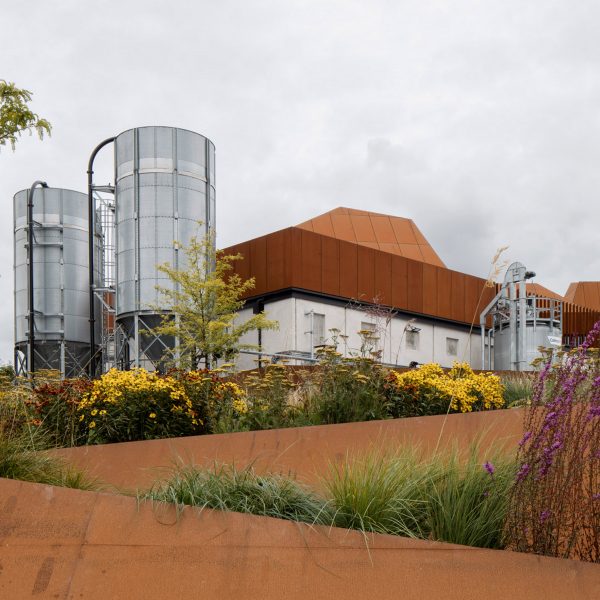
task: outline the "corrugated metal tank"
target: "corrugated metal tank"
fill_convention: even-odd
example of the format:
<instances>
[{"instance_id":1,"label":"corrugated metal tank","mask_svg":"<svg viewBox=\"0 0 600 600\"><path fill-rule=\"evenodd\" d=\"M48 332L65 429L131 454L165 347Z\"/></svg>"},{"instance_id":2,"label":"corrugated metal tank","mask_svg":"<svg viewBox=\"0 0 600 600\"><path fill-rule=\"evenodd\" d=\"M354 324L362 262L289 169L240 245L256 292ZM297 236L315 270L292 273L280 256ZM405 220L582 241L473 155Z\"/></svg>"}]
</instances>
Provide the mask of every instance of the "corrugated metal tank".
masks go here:
<instances>
[{"instance_id":1,"label":"corrugated metal tank","mask_svg":"<svg viewBox=\"0 0 600 600\"><path fill-rule=\"evenodd\" d=\"M532 296L527 298L526 307L525 332L525 355L524 359L525 365L525 370L530 369L533 361L541 356L539 347L548 348L553 347L552 338L562 339L561 311L562 303L553 299ZM510 370L514 368L511 362L511 343L518 343L517 338L512 338L508 320L495 319L494 328L494 370ZM521 326L520 317L515 320L518 333Z\"/></svg>"},{"instance_id":2,"label":"corrugated metal tank","mask_svg":"<svg viewBox=\"0 0 600 600\"><path fill-rule=\"evenodd\" d=\"M160 320L160 314L168 309L156 287L170 288L173 283L156 267L167 262L180 269L186 269L185 253L180 248L187 246L194 235L201 237L215 225L215 148L213 143L202 135L186 130L167 127L142 127L124 131L115 139L116 175L116 319L122 330L129 339L127 364L138 367L146 359L153 361L159 359L165 347L154 339L140 339L139 332L156 326ZM171 345L171 339L162 341Z\"/></svg>"},{"instance_id":3,"label":"corrugated metal tank","mask_svg":"<svg viewBox=\"0 0 600 600\"><path fill-rule=\"evenodd\" d=\"M88 204L86 195L76 191L54 188L35 188L33 199L34 241L33 248L36 369L59 369L65 377L77 376L85 371L85 366L89 359L88 233ZM15 352L27 356L28 332L28 305L27 208L28 190L23 190L14 195L14 252ZM99 230L96 236L96 265L101 265L102 240ZM96 282L100 284L100 270L96 274ZM96 334L100 336L100 323Z\"/></svg>"}]
</instances>

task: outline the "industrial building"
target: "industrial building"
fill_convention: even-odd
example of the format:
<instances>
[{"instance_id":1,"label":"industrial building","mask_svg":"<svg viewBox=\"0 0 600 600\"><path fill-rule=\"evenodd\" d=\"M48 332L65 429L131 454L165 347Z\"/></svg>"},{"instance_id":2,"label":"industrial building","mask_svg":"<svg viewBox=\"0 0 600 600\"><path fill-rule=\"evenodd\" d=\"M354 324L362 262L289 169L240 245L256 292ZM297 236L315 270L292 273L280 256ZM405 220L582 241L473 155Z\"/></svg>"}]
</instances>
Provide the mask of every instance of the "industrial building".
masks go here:
<instances>
[{"instance_id":1,"label":"industrial building","mask_svg":"<svg viewBox=\"0 0 600 600\"><path fill-rule=\"evenodd\" d=\"M448 269L415 224L409 219L340 207L298 225L229 247L225 252L243 254L244 260L236 262L235 271L244 278L255 277L256 283L242 314L261 310L280 323L279 330L254 333L245 339L246 343L260 344L264 352L298 362L310 361L319 345L337 343L338 350L347 356L359 354L365 350L365 333L372 341L367 351L374 350L384 363L405 366L433 361L449 367L456 360L467 361L475 368L528 369L532 359L538 356L537 347L557 345L556 337L568 346L577 344L600 316L600 310L574 304L538 284L526 282L524 271L519 303L518 281L512 299L508 292L511 282L501 291L502 286L489 283L484 279ZM244 369L255 365L256 355L240 355L239 364ZM481 315L491 302L484 324L482 340Z\"/></svg>"},{"instance_id":2,"label":"industrial building","mask_svg":"<svg viewBox=\"0 0 600 600\"><path fill-rule=\"evenodd\" d=\"M366 354L393 366L434 361L448 367L456 360L466 361L476 368L527 369L539 346L576 345L600 316L600 285L597 281L571 284L565 298L531 281L532 273L519 263L510 265L502 285L449 269L415 224L407 218L340 207L300 224L232 246L225 251L244 255L233 267L243 279L254 278L256 285L246 298L239 320L263 309L269 318L280 322L278 331L255 331L241 341L261 348L239 355L239 368L254 368L258 353L300 364L313 362L320 346L334 344L345 356ZM158 289L174 285L157 266L168 262L177 269L187 268L184 250L201 223L205 234L216 227L215 146L207 137L184 129L151 126L131 129L104 140L94 148L88 161L88 194L50 187L40 180L14 196L15 357L15 370L22 376L40 369L58 369L63 376L98 375L112 367L162 369L165 350L176 348L177 340L152 332L169 309ZM115 184L102 186L94 183L94 161L98 153L113 147Z\"/></svg>"}]
</instances>

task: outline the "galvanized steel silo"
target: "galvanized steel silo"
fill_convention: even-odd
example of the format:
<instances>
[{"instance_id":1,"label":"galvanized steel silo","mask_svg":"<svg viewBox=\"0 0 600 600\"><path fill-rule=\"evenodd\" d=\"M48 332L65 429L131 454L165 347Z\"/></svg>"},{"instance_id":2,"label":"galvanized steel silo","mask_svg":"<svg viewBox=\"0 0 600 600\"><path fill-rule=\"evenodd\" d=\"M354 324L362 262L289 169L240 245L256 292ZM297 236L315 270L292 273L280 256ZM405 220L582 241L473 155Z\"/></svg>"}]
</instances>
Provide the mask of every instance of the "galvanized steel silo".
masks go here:
<instances>
[{"instance_id":1,"label":"galvanized steel silo","mask_svg":"<svg viewBox=\"0 0 600 600\"><path fill-rule=\"evenodd\" d=\"M46 369L59 370L64 378L85 374L89 356L88 238L87 195L75 191L55 188L36 188L33 194L33 294L35 370ZM28 275L27 211L28 189L14 195L14 237L15 367L19 374L26 374L29 338ZM102 249L101 232L97 231L94 246L99 266ZM100 285L100 273L97 269L95 280Z\"/></svg>"},{"instance_id":2,"label":"galvanized steel silo","mask_svg":"<svg viewBox=\"0 0 600 600\"><path fill-rule=\"evenodd\" d=\"M185 252L181 249L188 245L194 235L201 237L215 226L215 148L213 143L204 136L184 129L152 126L128 130L115 137L116 172L115 201L116 211L116 310L117 330L121 336L118 346L118 365L122 368L133 366L155 367L163 354L166 346L172 346L173 340L157 338L148 331L159 324L161 317L168 309L156 287L169 288L174 284L156 267L167 262L177 268L186 269Z\"/></svg>"}]
</instances>

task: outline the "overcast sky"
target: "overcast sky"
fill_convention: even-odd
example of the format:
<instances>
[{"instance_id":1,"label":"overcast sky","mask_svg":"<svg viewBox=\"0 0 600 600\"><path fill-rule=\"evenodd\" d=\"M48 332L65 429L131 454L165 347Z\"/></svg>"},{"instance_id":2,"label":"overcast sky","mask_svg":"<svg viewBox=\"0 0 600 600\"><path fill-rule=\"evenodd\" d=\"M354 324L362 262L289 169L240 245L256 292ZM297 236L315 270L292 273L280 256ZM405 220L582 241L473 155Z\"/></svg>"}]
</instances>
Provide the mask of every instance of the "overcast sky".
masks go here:
<instances>
[{"instance_id":1,"label":"overcast sky","mask_svg":"<svg viewBox=\"0 0 600 600\"><path fill-rule=\"evenodd\" d=\"M34 91L33 109L53 122L51 139L23 138L14 153L4 148L0 154L0 293L0 361L12 361L13 316L12 195L42 177L51 185L85 191L87 158L95 145L105 138L139 125L171 125L190 129L208 136L217 147L217 231L221 247L298 223L340 205L413 218L448 267L484 277L497 247L509 244L508 259L521 261L538 273L537 281L563 294L570 281L600 279L600 35L600 3L592 1L363 0L267 1L237 0L163 1L0 0L0 77ZM108 153L100 161L98 182L111 179Z\"/></svg>"}]
</instances>

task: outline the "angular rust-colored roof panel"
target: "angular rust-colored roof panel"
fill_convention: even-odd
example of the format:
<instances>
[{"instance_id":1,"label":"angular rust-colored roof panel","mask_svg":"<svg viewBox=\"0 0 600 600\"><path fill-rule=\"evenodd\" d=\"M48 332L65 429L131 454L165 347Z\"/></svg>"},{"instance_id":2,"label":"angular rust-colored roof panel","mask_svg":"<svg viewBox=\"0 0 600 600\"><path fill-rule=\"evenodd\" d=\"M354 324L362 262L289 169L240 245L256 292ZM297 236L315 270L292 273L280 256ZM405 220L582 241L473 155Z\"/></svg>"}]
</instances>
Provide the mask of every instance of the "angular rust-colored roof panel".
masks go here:
<instances>
[{"instance_id":1,"label":"angular rust-colored roof panel","mask_svg":"<svg viewBox=\"0 0 600 600\"><path fill-rule=\"evenodd\" d=\"M299 228L334 237L338 239L366 246L436 266L444 267L446 266L411 219L340 207L298 225Z\"/></svg>"},{"instance_id":2,"label":"angular rust-colored roof panel","mask_svg":"<svg viewBox=\"0 0 600 600\"><path fill-rule=\"evenodd\" d=\"M574 282L570 284L565 296L565 298L568 302L596 310L600 310L600 281L585 281L583 282Z\"/></svg>"},{"instance_id":3,"label":"angular rust-colored roof panel","mask_svg":"<svg viewBox=\"0 0 600 600\"><path fill-rule=\"evenodd\" d=\"M526 286L527 295L532 295L544 297L564 301L565 299L564 297L557 293L537 283L527 283Z\"/></svg>"}]
</instances>

